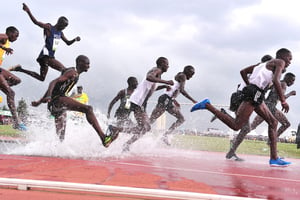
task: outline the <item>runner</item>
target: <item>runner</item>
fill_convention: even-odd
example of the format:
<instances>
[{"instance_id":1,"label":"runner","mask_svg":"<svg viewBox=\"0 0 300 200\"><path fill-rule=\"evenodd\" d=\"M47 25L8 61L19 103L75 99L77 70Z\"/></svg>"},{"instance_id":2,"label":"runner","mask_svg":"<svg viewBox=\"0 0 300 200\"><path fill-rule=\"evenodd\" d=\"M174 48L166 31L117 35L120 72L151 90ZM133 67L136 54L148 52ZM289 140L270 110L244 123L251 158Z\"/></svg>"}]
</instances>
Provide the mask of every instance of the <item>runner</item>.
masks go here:
<instances>
[{"instance_id":1,"label":"runner","mask_svg":"<svg viewBox=\"0 0 300 200\"><path fill-rule=\"evenodd\" d=\"M17 111L15 103L15 93L12 89L11 86L18 85L21 81L18 77L1 67L0 68L0 90L6 95L7 99L7 104L9 108L12 115L12 122L13 122L12 126L15 130L16 129L23 131L27 131L27 127L22 123L17 114ZM7 27L6 32L5 34L0 34L0 67L6 55L10 55L13 54L13 50L14 49L10 48L10 44L18 39L19 33L18 29L13 26L9 26L11 27Z\"/></svg>"},{"instance_id":2,"label":"runner","mask_svg":"<svg viewBox=\"0 0 300 200\"><path fill-rule=\"evenodd\" d=\"M270 166L287 166L292 163L285 161L277 156L277 134L276 130L278 122L266 105L263 100L265 91L269 84L273 83L279 97L284 112L289 112L289 106L285 99L280 82L281 73L282 74L290 64L292 59L292 54L288 49L282 48L276 52L276 59L273 59L256 67L251 66L246 68L241 71L242 77L246 84L243 90L243 100L236 113L236 118L235 118L223 113L217 109L211 104L209 99L206 99L196 104L192 107L191 112L200 109L206 109L214 114L229 127L236 131L242 128L248 121L253 111L260 115L268 124L268 133L270 141L270 160L269 162Z\"/></svg>"},{"instance_id":3,"label":"runner","mask_svg":"<svg viewBox=\"0 0 300 200\"><path fill-rule=\"evenodd\" d=\"M77 37L72 40L67 39L62 31L68 26L68 19L63 16L58 19L57 23L53 26L49 23L44 23L37 20L32 14L28 6L23 2L23 9L29 16L33 23L40 27L44 29L45 44L37 59L40 66L40 73L36 73L36 72L24 69L20 66L16 66L9 69L11 71L15 71L22 72L35 78L40 81L44 81L48 72L48 68L50 67L56 70L61 71L65 69L64 65L54 58L56 57L54 56L60 40L61 39L68 45L72 44L76 41L80 41L80 37Z\"/></svg>"},{"instance_id":4,"label":"runner","mask_svg":"<svg viewBox=\"0 0 300 200\"><path fill-rule=\"evenodd\" d=\"M133 127L129 130L122 127L117 127L109 125L108 131L112 132L125 131L132 133L133 135L126 143L123 148L123 152L129 151L131 145L147 132L151 130L150 122L148 116L146 112L147 101L154 91L171 87L168 85L174 85L173 80L165 80L161 79L161 75L167 71L169 67L169 63L167 58L163 57L159 57L156 61L157 66L148 71L145 78L138 85L130 97L130 103L131 101L130 107L131 111L133 111L135 118L137 122L137 126ZM156 83L162 83L167 85L161 85L156 87Z\"/></svg>"},{"instance_id":5,"label":"runner","mask_svg":"<svg viewBox=\"0 0 300 200\"><path fill-rule=\"evenodd\" d=\"M131 95L136 88L138 84L137 78L135 77L129 77L127 80L128 87L125 89L120 90L110 103L108 108L107 117L109 120L111 111L115 103L120 100L120 104L115 113L114 117L116 117L117 121L117 126L127 126L129 127L134 124L133 123L131 119L129 117L131 111L130 110L130 103L129 99Z\"/></svg>"},{"instance_id":6,"label":"runner","mask_svg":"<svg viewBox=\"0 0 300 200\"><path fill-rule=\"evenodd\" d=\"M158 98L158 102L156 106L152 112L150 119L150 123L153 124L156 120L158 118L166 111L170 114L177 118L177 119L164 134L162 138L162 140L165 144L170 145L169 138L168 140L168 135L174 131L179 126L184 123L185 119L180 110L180 106L179 102L176 101L176 97L181 93L183 95L195 104L197 101L195 100L186 92L185 87L186 80L189 80L194 75L195 71L194 67L190 65L186 66L185 65L183 72L179 72L175 77L174 85L173 85L169 91L168 90L162 95Z\"/></svg>"},{"instance_id":7,"label":"runner","mask_svg":"<svg viewBox=\"0 0 300 200\"><path fill-rule=\"evenodd\" d=\"M265 103L273 115L278 121L281 125L278 129L277 132L277 138L288 128L290 127L290 123L285 115L281 111L276 108L276 106L279 100L279 97L276 90L274 86L270 87L270 92L268 96L265 101ZM264 121L263 118L258 115L254 118L254 119L250 126L248 125L241 129L241 130L233 141L231 145L231 147L228 153L226 154L226 158L229 159L232 157L237 157L235 152L239 145L240 145L244 138L250 131L255 129ZM287 86L289 87L294 84L295 79L295 75L292 73L286 73L283 80L281 80L281 84L282 92L285 93L286 91ZM292 91L284 95L286 99L292 96L296 95L296 91ZM269 145L269 140L268 143Z\"/></svg>"},{"instance_id":8,"label":"runner","mask_svg":"<svg viewBox=\"0 0 300 200\"><path fill-rule=\"evenodd\" d=\"M66 121L66 110L81 112L85 113L87 121L91 124L99 136L104 147L108 147L114 139L118 136L118 132L114 132L114 134L109 135L105 135L102 130L93 111L92 106L83 104L66 95L78 81L79 75L83 72L87 72L90 66L90 62L88 57L81 55L76 58L76 68L73 67L65 69L62 73L62 75L50 82L48 89L45 94L40 100L32 102L32 106L38 106L42 103L48 103L48 108L51 113L55 118L56 132L60 140L63 141L65 137Z\"/></svg>"}]
</instances>

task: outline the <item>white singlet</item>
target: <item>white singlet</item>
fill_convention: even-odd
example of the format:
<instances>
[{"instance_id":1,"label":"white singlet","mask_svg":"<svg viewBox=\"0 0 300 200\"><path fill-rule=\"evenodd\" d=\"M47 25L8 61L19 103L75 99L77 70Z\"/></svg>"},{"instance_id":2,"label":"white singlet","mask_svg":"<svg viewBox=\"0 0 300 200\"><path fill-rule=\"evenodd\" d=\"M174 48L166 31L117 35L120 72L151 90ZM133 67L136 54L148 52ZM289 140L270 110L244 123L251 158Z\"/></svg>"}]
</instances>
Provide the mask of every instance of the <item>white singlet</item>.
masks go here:
<instances>
[{"instance_id":1,"label":"white singlet","mask_svg":"<svg viewBox=\"0 0 300 200\"><path fill-rule=\"evenodd\" d=\"M156 83L154 82L147 81L145 77L140 84L139 83L137 87L131 95L129 101L137 105L142 106L147 96L150 96L156 88Z\"/></svg>"},{"instance_id":2,"label":"white singlet","mask_svg":"<svg viewBox=\"0 0 300 200\"><path fill-rule=\"evenodd\" d=\"M273 77L273 73L272 71L267 69L265 63L263 63L256 67L255 67L252 73L249 78L249 83L257 86L261 89L264 90L271 82L272 84Z\"/></svg>"}]
</instances>

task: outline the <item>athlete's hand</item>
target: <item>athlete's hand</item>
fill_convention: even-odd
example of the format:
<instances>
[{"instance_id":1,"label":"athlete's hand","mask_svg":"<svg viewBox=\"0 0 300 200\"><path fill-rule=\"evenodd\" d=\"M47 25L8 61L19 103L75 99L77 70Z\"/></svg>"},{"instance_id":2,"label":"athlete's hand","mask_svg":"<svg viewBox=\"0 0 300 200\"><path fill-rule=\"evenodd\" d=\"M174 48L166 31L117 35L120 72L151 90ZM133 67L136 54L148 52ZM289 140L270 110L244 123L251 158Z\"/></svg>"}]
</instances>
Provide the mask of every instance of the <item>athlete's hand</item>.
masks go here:
<instances>
[{"instance_id":1,"label":"athlete's hand","mask_svg":"<svg viewBox=\"0 0 300 200\"><path fill-rule=\"evenodd\" d=\"M75 39L75 41L80 41L81 39L78 35Z\"/></svg>"},{"instance_id":2,"label":"athlete's hand","mask_svg":"<svg viewBox=\"0 0 300 200\"><path fill-rule=\"evenodd\" d=\"M286 113L289 111L289 106L287 102L285 101L281 103L282 107L282 111Z\"/></svg>"},{"instance_id":3,"label":"athlete's hand","mask_svg":"<svg viewBox=\"0 0 300 200\"><path fill-rule=\"evenodd\" d=\"M23 10L27 12L29 12L30 11L28 6L24 3L23 4Z\"/></svg>"},{"instance_id":4,"label":"athlete's hand","mask_svg":"<svg viewBox=\"0 0 300 200\"><path fill-rule=\"evenodd\" d=\"M169 85L174 85L174 84L173 80L170 80L165 83Z\"/></svg>"}]
</instances>

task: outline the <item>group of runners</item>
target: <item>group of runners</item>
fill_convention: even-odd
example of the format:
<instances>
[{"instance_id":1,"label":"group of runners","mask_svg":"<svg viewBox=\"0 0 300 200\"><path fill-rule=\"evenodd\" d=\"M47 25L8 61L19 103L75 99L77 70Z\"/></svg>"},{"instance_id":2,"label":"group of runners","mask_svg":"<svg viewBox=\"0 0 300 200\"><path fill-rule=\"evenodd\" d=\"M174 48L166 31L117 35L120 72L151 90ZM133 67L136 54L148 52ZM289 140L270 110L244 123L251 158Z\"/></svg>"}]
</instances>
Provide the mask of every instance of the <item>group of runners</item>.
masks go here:
<instances>
[{"instance_id":1,"label":"group of runners","mask_svg":"<svg viewBox=\"0 0 300 200\"><path fill-rule=\"evenodd\" d=\"M89 70L90 66L89 57L80 54L75 60L76 66L67 68L55 58L55 52L60 40L64 41L68 46L81 39L78 36L71 40L67 39L63 32L68 25L68 20L65 16L60 17L55 25L38 21L33 15L27 5L23 3L23 9L28 15L32 22L44 30L45 43L37 59L40 67L39 73L26 69L20 65L12 66L7 69L0 67L0 89L7 95L7 104L12 114L13 128L26 131L26 127L18 118L14 99L15 94L11 87L22 82L12 71L24 73L40 81L44 81L48 71L49 67L61 72L60 76L51 81L45 94L38 100L31 103L32 106L38 106L43 103L48 103L48 109L54 117L57 135L62 142L65 137L67 114L67 110L85 113L87 120L96 131L103 146L108 147L118 136L120 132L127 132L133 136L123 145L123 151L129 151L132 144L151 129L151 125L166 111L177 119L163 135L162 140L165 144L170 145L168 135L185 121L179 102L175 100L180 93L194 104L190 112L206 109L236 132L241 129L225 158L229 159L242 160L236 155L235 151L247 133L264 120L268 125L268 131L270 150L270 158L269 165L274 166L287 166L291 163L277 156L277 138L290 125L283 113L276 109L276 104L280 100L283 112L289 112L289 106L285 99L296 94L295 90L285 95L286 87L292 85L295 80L295 75L287 72L281 81L281 77L291 63L292 55L291 51L285 48L279 49L276 53L276 59L269 56L264 57L260 63L248 67L240 71L244 83L233 96L231 103L236 116L232 117L224 109L218 110L208 99L198 102L187 93L184 83L195 75L195 68L190 65L184 66L182 70L175 75L173 80L162 80L162 74L168 71L169 63L167 57L159 57L156 61L156 66L150 69L139 83L136 77L128 77L128 87L119 91L109 104L108 108L107 117L110 118L112 108L115 103L120 100L120 105L116 112L117 123L109 125L105 134L101 128L91 105L84 104L67 95L78 81L80 74ZM9 43L16 41L19 35L18 28L11 26L6 29L6 34L0 34L0 51L1 63L5 55L9 55L13 53ZM146 111L147 103L153 92L161 89L165 91L159 97L156 105L149 118ZM249 126L249 119L254 110L258 115L253 123ZM264 97L267 89L272 90L265 101ZM132 112L136 122L132 122L129 117ZM277 130L278 121L283 125Z\"/></svg>"}]
</instances>

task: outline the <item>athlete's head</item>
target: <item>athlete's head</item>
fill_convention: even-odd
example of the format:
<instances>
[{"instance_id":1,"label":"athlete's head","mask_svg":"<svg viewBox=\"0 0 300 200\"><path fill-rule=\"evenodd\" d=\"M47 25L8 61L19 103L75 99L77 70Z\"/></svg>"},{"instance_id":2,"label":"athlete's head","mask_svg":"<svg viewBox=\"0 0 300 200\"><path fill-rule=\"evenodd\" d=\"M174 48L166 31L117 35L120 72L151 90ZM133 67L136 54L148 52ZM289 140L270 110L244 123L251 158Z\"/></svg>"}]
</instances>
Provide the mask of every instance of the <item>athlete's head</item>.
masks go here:
<instances>
[{"instance_id":1,"label":"athlete's head","mask_svg":"<svg viewBox=\"0 0 300 200\"><path fill-rule=\"evenodd\" d=\"M292 54L291 51L285 48L283 48L279 49L276 53L276 57L277 59L281 59L285 61L285 68L289 66L291 62L292 58Z\"/></svg>"},{"instance_id":2,"label":"athlete's head","mask_svg":"<svg viewBox=\"0 0 300 200\"><path fill-rule=\"evenodd\" d=\"M85 72L87 72L90 66L90 62L88 57L84 55L79 55L76 59L76 68L78 73Z\"/></svg>"},{"instance_id":3,"label":"athlete's head","mask_svg":"<svg viewBox=\"0 0 300 200\"><path fill-rule=\"evenodd\" d=\"M162 69L163 72L166 72L167 71L169 67L169 63L167 58L163 57L159 57L156 61L157 67Z\"/></svg>"},{"instance_id":4,"label":"athlete's head","mask_svg":"<svg viewBox=\"0 0 300 200\"><path fill-rule=\"evenodd\" d=\"M184 71L183 71L187 78L188 81L193 75L194 75L195 71L194 67L190 65L188 65L184 67Z\"/></svg>"},{"instance_id":5,"label":"athlete's head","mask_svg":"<svg viewBox=\"0 0 300 200\"><path fill-rule=\"evenodd\" d=\"M82 94L83 88L82 86L77 86L77 92L78 94Z\"/></svg>"},{"instance_id":6,"label":"athlete's head","mask_svg":"<svg viewBox=\"0 0 300 200\"><path fill-rule=\"evenodd\" d=\"M61 16L58 20L56 25L57 29L61 31L65 29L68 25L68 19L66 17L62 16Z\"/></svg>"},{"instance_id":7,"label":"athlete's head","mask_svg":"<svg viewBox=\"0 0 300 200\"><path fill-rule=\"evenodd\" d=\"M6 28L6 35L8 36L8 40L11 42L12 42L16 41L19 36L19 32L17 28L13 26L10 26Z\"/></svg>"},{"instance_id":8,"label":"athlete's head","mask_svg":"<svg viewBox=\"0 0 300 200\"><path fill-rule=\"evenodd\" d=\"M272 59L273 59L273 57L269 55L265 55L261 58L261 62L264 63Z\"/></svg>"},{"instance_id":9,"label":"athlete's head","mask_svg":"<svg viewBox=\"0 0 300 200\"><path fill-rule=\"evenodd\" d=\"M287 86L290 86L294 84L295 79L295 75L293 73L287 72L289 73L286 73L284 77L284 81L286 82Z\"/></svg>"},{"instance_id":10,"label":"athlete's head","mask_svg":"<svg viewBox=\"0 0 300 200\"><path fill-rule=\"evenodd\" d=\"M137 89L136 88L138 84L137 78L135 77L131 77L133 76L129 77L127 80L128 86L129 87L133 89Z\"/></svg>"}]
</instances>

